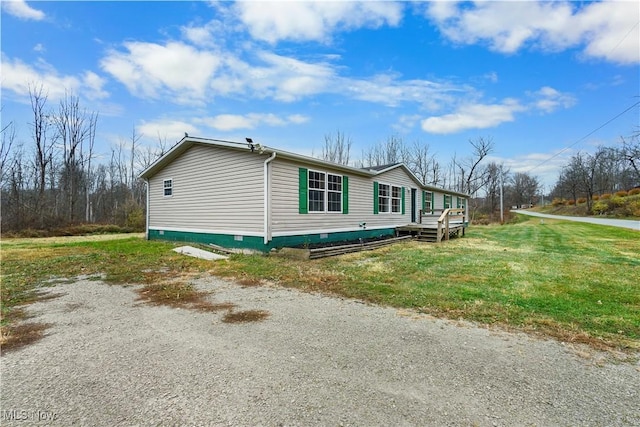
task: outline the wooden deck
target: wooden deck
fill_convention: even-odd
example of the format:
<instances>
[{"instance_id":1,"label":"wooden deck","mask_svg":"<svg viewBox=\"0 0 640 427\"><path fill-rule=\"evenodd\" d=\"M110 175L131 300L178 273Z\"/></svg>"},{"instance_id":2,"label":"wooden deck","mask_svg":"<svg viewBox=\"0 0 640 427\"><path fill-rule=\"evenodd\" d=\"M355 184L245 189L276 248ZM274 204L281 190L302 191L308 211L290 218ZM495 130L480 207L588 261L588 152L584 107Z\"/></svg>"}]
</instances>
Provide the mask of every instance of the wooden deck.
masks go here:
<instances>
[{"instance_id":1,"label":"wooden deck","mask_svg":"<svg viewBox=\"0 0 640 427\"><path fill-rule=\"evenodd\" d=\"M439 242L443 240L448 240L453 237L457 237L464 236L466 226L464 209L445 209L440 215L434 214L424 214L420 211L420 222L398 227L396 228L398 235L410 235L424 241Z\"/></svg>"}]
</instances>

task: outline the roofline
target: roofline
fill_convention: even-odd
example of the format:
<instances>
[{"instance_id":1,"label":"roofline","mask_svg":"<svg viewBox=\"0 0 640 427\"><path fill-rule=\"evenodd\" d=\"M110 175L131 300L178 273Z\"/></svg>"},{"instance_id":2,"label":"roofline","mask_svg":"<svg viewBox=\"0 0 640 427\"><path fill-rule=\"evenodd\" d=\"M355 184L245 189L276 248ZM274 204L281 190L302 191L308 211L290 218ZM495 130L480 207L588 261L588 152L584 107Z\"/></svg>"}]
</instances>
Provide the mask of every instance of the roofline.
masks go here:
<instances>
[{"instance_id":1,"label":"roofline","mask_svg":"<svg viewBox=\"0 0 640 427\"><path fill-rule=\"evenodd\" d=\"M454 195L467 198L470 195L434 186L423 184L413 172L403 163L399 163L379 171L338 164L336 163L262 145L258 143L253 143L255 151L257 148L259 154L269 154L277 153L278 157L326 167L364 176L374 177L400 167L424 190L445 192ZM148 179L172 160L187 149L196 144L215 146L220 146L245 151L252 151L249 143L199 137L185 136L179 141L168 151L139 174L139 178Z\"/></svg>"}]
</instances>

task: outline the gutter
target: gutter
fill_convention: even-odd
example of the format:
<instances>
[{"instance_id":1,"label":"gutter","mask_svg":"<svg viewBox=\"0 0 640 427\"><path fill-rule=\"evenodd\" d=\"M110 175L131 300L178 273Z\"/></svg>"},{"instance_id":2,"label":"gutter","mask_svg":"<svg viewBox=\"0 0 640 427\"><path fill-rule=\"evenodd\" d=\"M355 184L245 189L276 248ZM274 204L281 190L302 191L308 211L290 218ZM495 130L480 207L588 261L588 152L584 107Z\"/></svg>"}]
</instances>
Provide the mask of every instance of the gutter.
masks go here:
<instances>
[{"instance_id":1,"label":"gutter","mask_svg":"<svg viewBox=\"0 0 640 427\"><path fill-rule=\"evenodd\" d=\"M268 244L272 239L271 220L271 188L270 184L269 163L273 161L276 158L277 154L274 150L269 158L267 158L264 163L264 222L264 245Z\"/></svg>"},{"instance_id":2,"label":"gutter","mask_svg":"<svg viewBox=\"0 0 640 427\"><path fill-rule=\"evenodd\" d=\"M146 241L150 239L149 228L150 222L149 224L150 218L150 191L149 180L145 178L146 190L146 229L145 233L146 237Z\"/></svg>"}]
</instances>

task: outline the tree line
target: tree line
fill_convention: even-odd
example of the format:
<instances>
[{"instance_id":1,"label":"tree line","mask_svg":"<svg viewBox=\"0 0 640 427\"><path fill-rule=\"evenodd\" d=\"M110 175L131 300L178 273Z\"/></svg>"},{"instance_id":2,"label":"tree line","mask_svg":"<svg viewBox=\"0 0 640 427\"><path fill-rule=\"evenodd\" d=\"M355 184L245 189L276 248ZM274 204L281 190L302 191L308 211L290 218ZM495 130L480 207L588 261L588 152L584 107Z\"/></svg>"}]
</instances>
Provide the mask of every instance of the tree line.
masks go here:
<instances>
[{"instance_id":1,"label":"tree line","mask_svg":"<svg viewBox=\"0 0 640 427\"><path fill-rule=\"evenodd\" d=\"M96 135L99 113L82 107L77 96L68 93L56 105L50 106L43 86L29 85L29 96L31 108L30 142L18 141L14 123L10 123L1 130L0 164L1 226L3 232L30 229L53 229L81 223L113 224L134 229L144 229L146 215L146 187L137 175L168 150L167 141L159 137L159 143L153 148L138 143L141 137L133 127L130 136L111 146L107 158L95 152ZM326 134L320 152L311 155L335 163L365 168L404 163L425 184L469 194L472 218L481 215L495 219L502 199L507 207L534 204L545 195L539 179L529 173L511 172L504 164L486 159L496 148L492 137L479 137L469 141L469 154L462 156L454 155L448 163L440 163L428 144L418 140L408 144L396 135L365 149L358 160L351 159L352 140L341 131ZM563 169L549 197L576 200L585 198L590 211L594 195L640 186L640 132L636 132L616 147L599 147L594 154L583 152L576 153Z\"/></svg>"},{"instance_id":2,"label":"tree line","mask_svg":"<svg viewBox=\"0 0 640 427\"><path fill-rule=\"evenodd\" d=\"M99 158L96 152L96 131L100 114L82 107L78 96L67 94L54 106L49 105L47 95L42 86L29 85L29 96L31 108L30 141L17 140L15 123L11 122L2 128L2 144L0 150L1 227L3 232L30 229L45 229L60 228L81 223L93 223L112 224L139 230L144 228L146 192L144 184L137 177L138 173L166 151L166 141L161 140L157 147L151 148L139 145L140 136L133 130L128 140L124 139L111 146L108 158Z\"/></svg>"},{"instance_id":3,"label":"tree line","mask_svg":"<svg viewBox=\"0 0 640 427\"><path fill-rule=\"evenodd\" d=\"M478 214L496 219L499 212L501 191L505 206L520 206L534 203L539 196L542 188L538 178L527 173L513 173L502 163L488 162L487 157L496 149L492 137L478 137L469 141L469 154L465 156L454 155L448 163L442 164L432 152L429 144L419 141L408 144L399 137L394 135L379 143L364 150L359 160L351 163L351 154L352 140L342 132L338 131L332 134L326 134L321 151L313 154L319 158L336 163L364 168L403 163L410 169L419 180L425 184L447 189L470 195L471 216L474 220Z\"/></svg>"},{"instance_id":4,"label":"tree line","mask_svg":"<svg viewBox=\"0 0 640 427\"><path fill-rule=\"evenodd\" d=\"M593 154L585 152L579 152L572 156L561 172L558 180L551 193L551 197L560 200L567 200L575 204L578 200L583 199L589 212L593 210L593 202L596 196L631 190L636 187L640 186L640 131L635 131L630 137L621 137L621 144L614 147L599 146Z\"/></svg>"}]
</instances>

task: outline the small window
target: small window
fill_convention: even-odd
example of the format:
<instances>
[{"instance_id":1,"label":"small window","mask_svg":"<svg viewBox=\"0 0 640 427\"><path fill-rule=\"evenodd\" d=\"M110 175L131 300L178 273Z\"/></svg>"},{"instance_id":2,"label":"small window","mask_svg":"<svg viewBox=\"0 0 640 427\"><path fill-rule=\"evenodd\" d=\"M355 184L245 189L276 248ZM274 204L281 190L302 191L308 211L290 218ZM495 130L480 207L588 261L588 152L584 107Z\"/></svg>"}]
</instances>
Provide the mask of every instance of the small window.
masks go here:
<instances>
[{"instance_id":1,"label":"small window","mask_svg":"<svg viewBox=\"0 0 640 427\"><path fill-rule=\"evenodd\" d=\"M444 209L448 209L452 207L451 205L451 201L452 197L451 195L444 195Z\"/></svg>"},{"instance_id":2,"label":"small window","mask_svg":"<svg viewBox=\"0 0 640 427\"><path fill-rule=\"evenodd\" d=\"M393 186L392 189L392 200L391 198L392 206L392 212L395 213L400 213L401 211L401 204L402 194L401 196L402 188Z\"/></svg>"},{"instance_id":3,"label":"small window","mask_svg":"<svg viewBox=\"0 0 640 427\"><path fill-rule=\"evenodd\" d=\"M386 213L390 212L390 200L389 202L390 194L390 186L386 184L379 184L379 191L378 195L379 203L379 212Z\"/></svg>"},{"instance_id":4,"label":"small window","mask_svg":"<svg viewBox=\"0 0 640 427\"><path fill-rule=\"evenodd\" d=\"M325 174L323 173L313 171L309 171L309 179L308 183L309 193L309 212L324 212L325 208Z\"/></svg>"},{"instance_id":5,"label":"small window","mask_svg":"<svg viewBox=\"0 0 640 427\"><path fill-rule=\"evenodd\" d=\"M163 193L165 197L171 197L172 195L172 179L167 179L163 181Z\"/></svg>"},{"instance_id":6,"label":"small window","mask_svg":"<svg viewBox=\"0 0 640 427\"><path fill-rule=\"evenodd\" d=\"M433 208L432 204L433 194L432 192L424 192L424 207L423 211L426 213L433 213Z\"/></svg>"}]
</instances>

